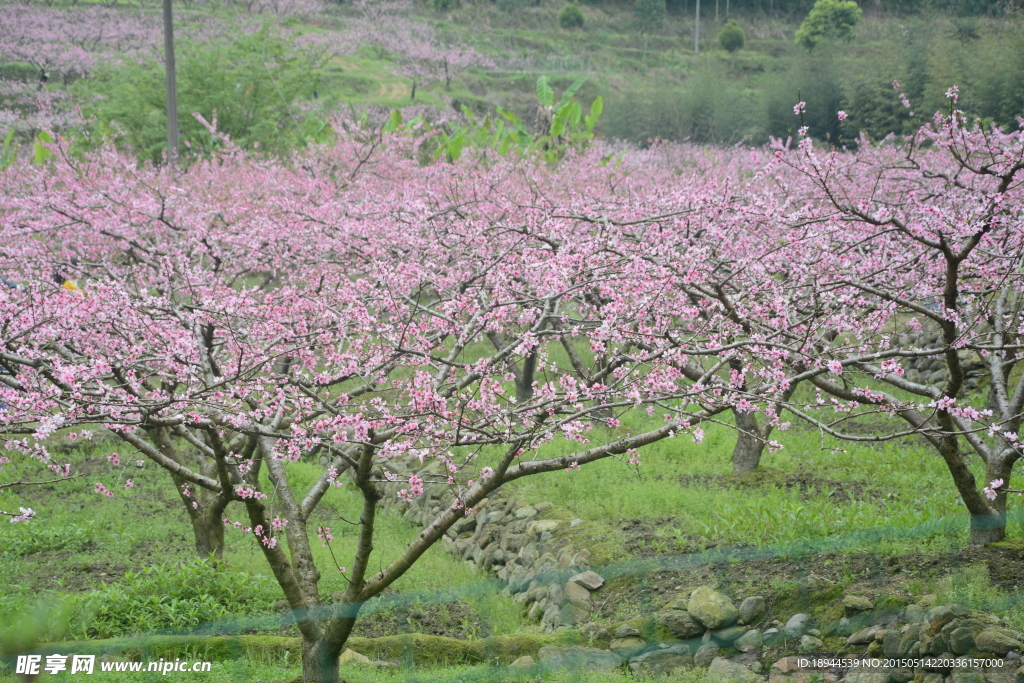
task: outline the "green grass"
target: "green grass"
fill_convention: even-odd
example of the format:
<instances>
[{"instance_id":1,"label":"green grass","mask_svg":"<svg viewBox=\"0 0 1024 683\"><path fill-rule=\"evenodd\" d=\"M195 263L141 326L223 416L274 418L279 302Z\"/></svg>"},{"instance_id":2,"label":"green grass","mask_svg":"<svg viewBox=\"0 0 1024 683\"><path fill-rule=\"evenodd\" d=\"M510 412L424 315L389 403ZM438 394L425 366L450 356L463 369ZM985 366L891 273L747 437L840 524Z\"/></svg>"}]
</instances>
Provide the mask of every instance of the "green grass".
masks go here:
<instances>
[{"instance_id":1,"label":"green grass","mask_svg":"<svg viewBox=\"0 0 1024 683\"><path fill-rule=\"evenodd\" d=\"M271 614L273 603L283 597L251 535L231 528L226 530L224 559L230 575L211 582L212 575L197 577L193 565L191 527L165 472L148 462L142 469L113 467L105 457L118 446L108 442L79 446L57 457L88 473L85 477L55 485L0 492L0 509L35 506L41 517L29 523L0 525L0 624L13 625L19 639L58 640L67 637L102 636L159 631L186 632L209 621L228 629L248 626L246 617ZM363 615L408 604L464 600L482 618L479 637L517 632L525 626L518 606L501 594L476 568L444 552L439 545L428 550L411 570L396 582L382 601L365 605ZM335 487L326 494L311 523L311 536L319 523L332 527L333 551L341 564L351 564L356 540L354 530L341 519L358 519L361 502L354 490ZM420 531L403 518L383 513L378 518L374 556L381 563L390 562ZM332 562L330 552L313 539L314 557L324 575L320 583L322 597L345 588L345 579ZM305 463L288 465L297 490L303 491L315 480L316 467ZM116 493L112 500L95 493L92 486L99 480ZM243 510L233 503L225 514L231 519L245 520ZM121 489L125 475L133 478L135 489ZM16 478L22 471L14 462L5 473ZM232 580L245 580L244 590L234 590Z\"/></svg>"},{"instance_id":2,"label":"green grass","mask_svg":"<svg viewBox=\"0 0 1024 683\"><path fill-rule=\"evenodd\" d=\"M413 669L376 669L359 666L341 666L340 678L349 683L528 683L625 683L637 680L630 674L621 672L543 671L523 671L510 668L480 665L443 667L424 671ZM208 674L170 673L165 676L155 673L94 673L89 679L101 683L114 683L172 681L183 683L225 683L287 681L302 675L299 667L244 659L225 662L214 662ZM696 669L658 679L663 683L709 683L704 669ZM58 682L80 680L80 675L60 674L56 675L44 674L47 680ZM16 680L12 674L0 672L0 683L12 682Z\"/></svg>"}]
</instances>

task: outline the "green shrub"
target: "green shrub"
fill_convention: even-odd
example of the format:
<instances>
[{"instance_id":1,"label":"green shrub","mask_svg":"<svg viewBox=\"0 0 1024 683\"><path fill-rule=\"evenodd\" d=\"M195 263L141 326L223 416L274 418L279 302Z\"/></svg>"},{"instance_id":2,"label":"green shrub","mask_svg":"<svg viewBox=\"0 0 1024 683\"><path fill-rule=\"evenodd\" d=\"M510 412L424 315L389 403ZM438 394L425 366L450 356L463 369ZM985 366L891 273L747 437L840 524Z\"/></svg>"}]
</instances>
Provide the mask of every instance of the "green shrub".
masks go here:
<instances>
[{"instance_id":1,"label":"green shrub","mask_svg":"<svg viewBox=\"0 0 1024 683\"><path fill-rule=\"evenodd\" d=\"M88 613L86 635L100 638L132 634L188 630L242 613L267 612L276 594L270 581L264 576L230 571L205 560L197 560L175 566L150 566L139 572L125 574L122 582L108 585L80 596L79 613Z\"/></svg>"},{"instance_id":2,"label":"green shrub","mask_svg":"<svg viewBox=\"0 0 1024 683\"><path fill-rule=\"evenodd\" d=\"M850 39L854 37L853 28L859 21L863 13L854 0L818 0L797 31L795 41L797 45L812 50L821 40L840 39Z\"/></svg>"},{"instance_id":3,"label":"green shrub","mask_svg":"<svg viewBox=\"0 0 1024 683\"><path fill-rule=\"evenodd\" d=\"M666 15L666 0L635 0L634 10L637 27L642 32L648 32L653 31L661 27Z\"/></svg>"},{"instance_id":4,"label":"green shrub","mask_svg":"<svg viewBox=\"0 0 1024 683\"><path fill-rule=\"evenodd\" d=\"M567 4L561 11L558 18L559 26L563 29L583 28L585 19L580 8L574 4Z\"/></svg>"},{"instance_id":5,"label":"green shrub","mask_svg":"<svg viewBox=\"0 0 1024 683\"><path fill-rule=\"evenodd\" d=\"M435 11L444 13L452 11L458 7L458 0L431 0L431 5Z\"/></svg>"},{"instance_id":6,"label":"green shrub","mask_svg":"<svg viewBox=\"0 0 1024 683\"><path fill-rule=\"evenodd\" d=\"M721 29L718 36L718 40L721 47L731 54L736 51L744 48L746 38L744 30L735 19L729 19Z\"/></svg>"},{"instance_id":7,"label":"green shrub","mask_svg":"<svg viewBox=\"0 0 1024 683\"><path fill-rule=\"evenodd\" d=\"M179 126L184 154L206 154L221 144L191 113L196 112L211 122L216 118L217 130L242 147L270 153L285 154L311 137L316 137L325 130L323 123L313 115L294 107L296 102L312 99L315 78L294 55L291 39L268 27L255 33L239 37L232 42L211 44L180 42L177 69ZM162 65L153 63L141 64L126 59L123 64L111 64L99 69L94 77L83 79L73 86L82 103L84 118L91 121L89 131L91 140L109 133L119 133L118 143L145 158L160 161L166 147L166 126L164 72Z\"/></svg>"},{"instance_id":8,"label":"green shrub","mask_svg":"<svg viewBox=\"0 0 1024 683\"><path fill-rule=\"evenodd\" d=\"M87 526L48 527L37 523L32 525L24 524L0 526L0 555L5 554L24 556L44 552L62 551L67 552L79 552L95 543L95 534L91 524Z\"/></svg>"}]
</instances>

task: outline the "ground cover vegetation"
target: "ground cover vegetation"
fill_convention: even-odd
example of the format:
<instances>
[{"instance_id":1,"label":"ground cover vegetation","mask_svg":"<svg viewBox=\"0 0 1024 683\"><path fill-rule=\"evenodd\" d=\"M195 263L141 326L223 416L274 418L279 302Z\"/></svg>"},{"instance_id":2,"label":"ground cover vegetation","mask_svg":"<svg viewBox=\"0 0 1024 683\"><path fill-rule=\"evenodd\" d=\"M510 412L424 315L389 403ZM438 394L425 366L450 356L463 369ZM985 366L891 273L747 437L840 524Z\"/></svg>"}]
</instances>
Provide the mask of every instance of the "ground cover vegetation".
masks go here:
<instances>
[{"instance_id":1,"label":"ground cover vegetation","mask_svg":"<svg viewBox=\"0 0 1024 683\"><path fill-rule=\"evenodd\" d=\"M1024 392L1020 345L1022 135L1017 132L1020 26L1008 7L859 7L822 0L815 5L727 6L700 53L693 54L687 7L654 3L561 5L255 2L179 7L184 169L166 167L158 15L153 6L4 5L17 20L0 24L5 136L0 214L0 426L5 436L0 483L2 591L0 644L8 655L48 642L161 633L297 637L295 649L254 646L206 679L299 676L305 681L417 679L415 669L352 669L338 657L362 638L421 632L473 640L527 633L533 645L586 642L576 631L546 641L515 600L439 547L501 491L552 502L610 580L596 619L623 623L700 579L740 591L766 586L787 606L787 583L810 571L855 586L972 605L1018 621L1020 517L1012 505ZM443 486L456 501L419 527L379 509L384 484L398 480L409 502ZM566 673L511 671L487 666L431 670L429 680L563 679ZM727 149L657 143L638 149L606 138L764 143ZM441 464L431 475L396 474L395 464L411 457Z\"/></svg>"},{"instance_id":2,"label":"ground cover vegetation","mask_svg":"<svg viewBox=\"0 0 1024 683\"><path fill-rule=\"evenodd\" d=\"M89 475L93 497L138 496L130 468L157 469L200 558L224 559L226 535L239 528L276 583L299 636L304 681L332 681L363 609L388 593L457 524L505 485L522 486L548 472L568 480L598 463L615 461L619 480L644 470L647 447L690 439L699 460L707 430L733 427L772 452L783 448L773 437L799 421L833 444L915 443L920 450L901 454L901 464L936 462L952 521L899 502L863 505L863 484L780 477L768 487L840 500L847 521L825 520L794 505L742 506L715 526L705 517L623 547L641 555L658 541L685 549L739 540L751 518L776 533L751 534L747 544L798 542L813 534L877 526L889 510L911 526L881 539L884 545L948 550L965 528L974 547L1005 538L1024 391L1018 366L1022 135L971 124L948 89L949 111L899 145L861 143L857 152L814 148L798 102L799 145L731 151L662 146L643 151L579 143L554 123L583 117L570 95L558 103L544 78L536 93L553 126L532 146L512 147L497 138L446 159L431 153L437 136L396 118L372 136L354 135L303 151L292 163L247 154L209 124L220 150L182 172L138 162L109 145L89 152L60 141L5 169L2 385L8 485L18 501L5 513L25 528L49 512L27 502L36 481L59 489L86 473L49 452L55 436L80 444L103 434L117 448L102 458L117 476ZM202 628L239 612L266 614L270 581L217 575L209 566L162 566L63 600L68 626L94 636L139 628ZM404 476L399 496L413 501L438 484L455 498L418 532L392 534L378 509L384 483L400 478L387 463L410 456L442 465L434 475ZM94 541L87 525L57 523L51 533L12 541L14 558L53 550L86 551ZM967 392L967 365L980 366L985 392ZM514 607L483 601L501 611L502 630L518 628ZM634 490L649 512L659 513L644 483ZM939 366L923 380L914 375L923 358ZM842 448L822 443L825 469ZM333 537L341 523L351 527L345 547ZM328 496L347 489L346 513ZM335 525L321 521L322 506L334 507Z\"/></svg>"}]
</instances>

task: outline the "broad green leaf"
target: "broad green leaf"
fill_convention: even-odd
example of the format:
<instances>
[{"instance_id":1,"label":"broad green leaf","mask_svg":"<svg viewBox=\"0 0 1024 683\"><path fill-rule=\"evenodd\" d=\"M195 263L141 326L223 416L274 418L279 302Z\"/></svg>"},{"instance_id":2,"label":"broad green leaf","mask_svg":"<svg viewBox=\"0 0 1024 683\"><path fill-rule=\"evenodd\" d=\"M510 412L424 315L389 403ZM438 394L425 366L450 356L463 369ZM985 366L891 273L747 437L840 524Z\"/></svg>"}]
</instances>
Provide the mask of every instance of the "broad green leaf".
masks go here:
<instances>
[{"instance_id":1,"label":"broad green leaf","mask_svg":"<svg viewBox=\"0 0 1024 683\"><path fill-rule=\"evenodd\" d=\"M539 103L543 106L552 106L554 94L549 84L547 77L542 75L537 81L537 95Z\"/></svg>"},{"instance_id":2,"label":"broad green leaf","mask_svg":"<svg viewBox=\"0 0 1024 683\"><path fill-rule=\"evenodd\" d=\"M587 77L580 77L563 93L558 106L561 107L568 103L574 96L586 81Z\"/></svg>"},{"instance_id":3,"label":"broad green leaf","mask_svg":"<svg viewBox=\"0 0 1024 683\"><path fill-rule=\"evenodd\" d=\"M402 119L400 111L398 109L394 109L388 121L384 125L382 129L385 133L395 132L402 124Z\"/></svg>"}]
</instances>

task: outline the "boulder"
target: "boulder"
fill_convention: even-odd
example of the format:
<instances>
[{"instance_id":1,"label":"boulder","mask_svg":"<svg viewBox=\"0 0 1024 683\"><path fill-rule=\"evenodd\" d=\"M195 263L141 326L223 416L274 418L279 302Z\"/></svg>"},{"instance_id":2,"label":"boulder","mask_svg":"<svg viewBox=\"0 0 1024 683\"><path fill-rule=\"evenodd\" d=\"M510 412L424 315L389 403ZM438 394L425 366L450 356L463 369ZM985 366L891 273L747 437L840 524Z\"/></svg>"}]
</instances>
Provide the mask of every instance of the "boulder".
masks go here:
<instances>
[{"instance_id":1,"label":"boulder","mask_svg":"<svg viewBox=\"0 0 1024 683\"><path fill-rule=\"evenodd\" d=\"M958 617L966 617L969 613L969 609L961 605L953 604L933 607L927 614L927 619L930 624L932 634L936 634L940 632L944 626Z\"/></svg>"},{"instance_id":2,"label":"boulder","mask_svg":"<svg viewBox=\"0 0 1024 683\"><path fill-rule=\"evenodd\" d=\"M624 659L628 659L642 652L646 647L646 642L638 636L630 636L623 638L615 638L610 641L609 649Z\"/></svg>"},{"instance_id":3,"label":"boulder","mask_svg":"<svg viewBox=\"0 0 1024 683\"><path fill-rule=\"evenodd\" d=\"M604 584L604 580L598 573L591 571L586 571L572 576L569 581L577 584L591 591L599 589Z\"/></svg>"},{"instance_id":4,"label":"boulder","mask_svg":"<svg viewBox=\"0 0 1024 683\"><path fill-rule=\"evenodd\" d=\"M338 662L339 665L355 664L364 665L368 665L372 664L371 660L367 657L351 649L346 648L339 657Z\"/></svg>"},{"instance_id":5,"label":"boulder","mask_svg":"<svg viewBox=\"0 0 1024 683\"><path fill-rule=\"evenodd\" d=\"M656 649L635 657L629 661L629 668L632 673L637 676L655 677L672 674L679 670L692 668L694 664L694 658L687 646L677 645L664 648Z\"/></svg>"},{"instance_id":6,"label":"boulder","mask_svg":"<svg viewBox=\"0 0 1024 683\"><path fill-rule=\"evenodd\" d=\"M864 596L852 595L845 595L842 601L843 607L850 613L854 613L868 611L874 609L874 603L868 598Z\"/></svg>"},{"instance_id":7,"label":"boulder","mask_svg":"<svg viewBox=\"0 0 1024 683\"><path fill-rule=\"evenodd\" d=\"M710 629L717 629L734 624L738 617L738 610L727 596L709 587L700 587L691 593L687 610L690 615L704 626Z\"/></svg>"},{"instance_id":8,"label":"boulder","mask_svg":"<svg viewBox=\"0 0 1024 683\"><path fill-rule=\"evenodd\" d=\"M791 656L780 659L773 664L769 671L769 683L819 683L830 680L827 675L823 678L820 671L816 669L800 667L800 657Z\"/></svg>"},{"instance_id":9,"label":"boulder","mask_svg":"<svg viewBox=\"0 0 1024 683\"><path fill-rule=\"evenodd\" d=\"M984 630L974 638L974 644L979 651L1004 656L1010 652L1020 649L1022 645L1021 642L1014 633L1006 629L998 628L990 628Z\"/></svg>"},{"instance_id":10,"label":"boulder","mask_svg":"<svg viewBox=\"0 0 1024 683\"><path fill-rule=\"evenodd\" d=\"M791 617L786 623L783 631L788 638L798 638L806 633L810 627L811 615L806 613L800 613Z\"/></svg>"},{"instance_id":11,"label":"boulder","mask_svg":"<svg viewBox=\"0 0 1024 683\"><path fill-rule=\"evenodd\" d=\"M574 600L563 605L560 612L560 620L562 624L569 625L575 625L587 620L589 617L589 611L576 604Z\"/></svg>"},{"instance_id":12,"label":"boulder","mask_svg":"<svg viewBox=\"0 0 1024 683\"><path fill-rule=\"evenodd\" d=\"M884 671L872 670L852 670L846 677L842 679L842 683L888 683L889 679L888 673Z\"/></svg>"},{"instance_id":13,"label":"boulder","mask_svg":"<svg viewBox=\"0 0 1024 683\"><path fill-rule=\"evenodd\" d=\"M721 657L717 657L710 663L707 676L709 680L718 683L763 683L763 677L756 674L742 665Z\"/></svg>"},{"instance_id":14,"label":"boulder","mask_svg":"<svg viewBox=\"0 0 1024 683\"><path fill-rule=\"evenodd\" d=\"M547 646L539 649L538 656L540 663L550 668L589 669L613 669L621 665L622 661L620 657L611 651L579 646L563 647Z\"/></svg>"},{"instance_id":15,"label":"boulder","mask_svg":"<svg viewBox=\"0 0 1024 683\"><path fill-rule=\"evenodd\" d=\"M753 596L747 598L742 601L738 609L738 622L741 624L752 624L761 620L765 614L766 610L766 600L761 596Z\"/></svg>"},{"instance_id":16,"label":"boulder","mask_svg":"<svg viewBox=\"0 0 1024 683\"><path fill-rule=\"evenodd\" d=\"M641 635L640 631L627 623L628 624L623 624L617 627L614 632L614 637L619 638L638 637Z\"/></svg>"},{"instance_id":17,"label":"boulder","mask_svg":"<svg viewBox=\"0 0 1024 683\"><path fill-rule=\"evenodd\" d=\"M538 520L530 525L530 531L534 532L539 535L547 532L551 532L557 529L560 523L558 520Z\"/></svg>"},{"instance_id":18,"label":"boulder","mask_svg":"<svg viewBox=\"0 0 1024 683\"><path fill-rule=\"evenodd\" d=\"M696 620L693 617L689 612L676 610L659 613L656 617L656 623L666 629L674 636L682 640L686 640L701 635L705 630L704 626Z\"/></svg>"},{"instance_id":19,"label":"boulder","mask_svg":"<svg viewBox=\"0 0 1024 683\"><path fill-rule=\"evenodd\" d=\"M528 668L532 667L536 665L536 661L533 657L529 655L524 656L520 657L513 661L510 666L514 668Z\"/></svg>"},{"instance_id":20,"label":"boulder","mask_svg":"<svg viewBox=\"0 0 1024 683\"><path fill-rule=\"evenodd\" d=\"M975 631L966 627L960 627L953 630L948 637L949 648L956 654L963 655L974 649L975 645Z\"/></svg>"},{"instance_id":21,"label":"boulder","mask_svg":"<svg viewBox=\"0 0 1024 683\"><path fill-rule=\"evenodd\" d=\"M733 626L709 632L711 637L718 642L724 645L731 644L746 633L748 629L742 626Z\"/></svg>"},{"instance_id":22,"label":"boulder","mask_svg":"<svg viewBox=\"0 0 1024 683\"><path fill-rule=\"evenodd\" d=\"M714 659L717 658L721 650L717 644L712 641L702 645L694 655L694 666L709 666Z\"/></svg>"},{"instance_id":23,"label":"boulder","mask_svg":"<svg viewBox=\"0 0 1024 683\"><path fill-rule=\"evenodd\" d=\"M733 646L741 652L746 653L759 651L763 645L762 635L760 631L756 629L751 629L733 642Z\"/></svg>"},{"instance_id":24,"label":"boulder","mask_svg":"<svg viewBox=\"0 0 1024 683\"><path fill-rule=\"evenodd\" d=\"M951 677L952 679L952 683L987 683L984 674L978 671L962 670L954 670Z\"/></svg>"},{"instance_id":25,"label":"boulder","mask_svg":"<svg viewBox=\"0 0 1024 683\"><path fill-rule=\"evenodd\" d=\"M872 642L875 638L875 636L879 630L879 626L875 625L857 631L848 637L847 644L851 645L858 644L866 644Z\"/></svg>"},{"instance_id":26,"label":"boulder","mask_svg":"<svg viewBox=\"0 0 1024 683\"><path fill-rule=\"evenodd\" d=\"M567 597L581 600L587 602L590 600L590 591L584 587L577 583L571 581L564 584L563 592Z\"/></svg>"},{"instance_id":27,"label":"boulder","mask_svg":"<svg viewBox=\"0 0 1024 683\"><path fill-rule=\"evenodd\" d=\"M803 635L800 639L798 648L802 652L808 654L820 652L824 649L824 644L821 639L810 635Z\"/></svg>"}]
</instances>

